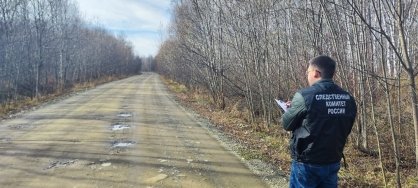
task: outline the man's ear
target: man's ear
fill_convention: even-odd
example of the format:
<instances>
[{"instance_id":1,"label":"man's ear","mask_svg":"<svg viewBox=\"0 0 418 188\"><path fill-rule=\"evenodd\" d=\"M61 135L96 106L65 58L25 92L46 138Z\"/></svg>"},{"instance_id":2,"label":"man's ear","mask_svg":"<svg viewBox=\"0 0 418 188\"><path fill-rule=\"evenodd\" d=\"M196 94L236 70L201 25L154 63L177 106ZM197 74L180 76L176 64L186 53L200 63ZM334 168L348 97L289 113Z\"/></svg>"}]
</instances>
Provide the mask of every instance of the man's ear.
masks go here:
<instances>
[{"instance_id":1,"label":"man's ear","mask_svg":"<svg viewBox=\"0 0 418 188\"><path fill-rule=\"evenodd\" d=\"M314 77L317 78L321 78L321 72L317 70L315 70L314 73Z\"/></svg>"}]
</instances>

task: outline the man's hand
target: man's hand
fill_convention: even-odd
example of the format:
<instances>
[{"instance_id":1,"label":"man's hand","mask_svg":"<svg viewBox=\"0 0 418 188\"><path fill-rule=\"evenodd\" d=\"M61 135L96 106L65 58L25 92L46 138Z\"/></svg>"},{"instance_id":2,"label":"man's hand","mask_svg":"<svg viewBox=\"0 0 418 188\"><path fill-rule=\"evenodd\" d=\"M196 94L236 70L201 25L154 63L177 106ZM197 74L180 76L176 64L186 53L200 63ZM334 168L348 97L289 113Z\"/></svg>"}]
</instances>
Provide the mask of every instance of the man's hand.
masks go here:
<instances>
[{"instance_id":1,"label":"man's hand","mask_svg":"<svg viewBox=\"0 0 418 188\"><path fill-rule=\"evenodd\" d=\"M286 103L286 107L289 108L291 107L291 101L287 101Z\"/></svg>"}]
</instances>

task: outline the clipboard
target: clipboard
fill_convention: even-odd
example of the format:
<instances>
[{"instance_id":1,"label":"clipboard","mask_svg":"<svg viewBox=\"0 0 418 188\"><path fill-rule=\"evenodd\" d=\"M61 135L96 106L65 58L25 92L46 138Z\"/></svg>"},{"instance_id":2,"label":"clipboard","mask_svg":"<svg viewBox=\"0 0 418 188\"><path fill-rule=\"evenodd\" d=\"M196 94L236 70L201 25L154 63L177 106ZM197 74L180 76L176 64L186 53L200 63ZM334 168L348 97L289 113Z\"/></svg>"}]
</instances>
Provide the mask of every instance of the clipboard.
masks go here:
<instances>
[{"instance_id":1,"label":"clipboard","mask_svg":"<svg viewBox=\"0 0 418 188\"><path fill-rule=\"evenodd\" d=\"M274 99L280 108L284 110L286 113L288 109L288 108L286 104L287 103L281 100L275 99Z\"/></svg>"}]
</instances>

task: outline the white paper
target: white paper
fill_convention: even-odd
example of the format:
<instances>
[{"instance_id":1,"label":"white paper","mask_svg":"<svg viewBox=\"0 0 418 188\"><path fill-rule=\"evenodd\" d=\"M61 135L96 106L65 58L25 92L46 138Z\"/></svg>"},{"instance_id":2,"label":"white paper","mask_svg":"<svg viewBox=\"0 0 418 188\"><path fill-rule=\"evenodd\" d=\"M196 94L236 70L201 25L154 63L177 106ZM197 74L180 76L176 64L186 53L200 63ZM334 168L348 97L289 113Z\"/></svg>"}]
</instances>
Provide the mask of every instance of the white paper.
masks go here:
<instances>
[{"instance_id":1,"label":"white paper","mask_svg":"<svg viewBox=\"0 0 418 188\"><path fill-rule=\"evenodd\" d=\"M286 103L287 102L283 102L285 101L275 99L275 100L278 105L279 106L286 112L288 109Z\"/></svg>"}]
</instances>

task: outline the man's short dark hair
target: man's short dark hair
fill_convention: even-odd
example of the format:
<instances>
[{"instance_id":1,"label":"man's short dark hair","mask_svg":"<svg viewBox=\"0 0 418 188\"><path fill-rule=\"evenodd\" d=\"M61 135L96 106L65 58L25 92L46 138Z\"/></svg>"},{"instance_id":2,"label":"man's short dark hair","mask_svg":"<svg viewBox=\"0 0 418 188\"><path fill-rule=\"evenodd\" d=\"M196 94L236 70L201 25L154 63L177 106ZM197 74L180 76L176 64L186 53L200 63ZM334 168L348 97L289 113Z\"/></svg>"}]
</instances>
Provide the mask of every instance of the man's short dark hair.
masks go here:
<instances>
[{"instance_id":1,"label":"man's short dark hair","mask_svg":"<svg viewBox=\"0 0 418 188\"><path fill-rule=\"evenodd\" d=\"M314 66L319 69L319 70L321 73L321 78L330 79L332 79L334 75L336 67L336 63L333 59L328 56L324 55L320 55L313 58L309 61L309 64Z\"/></svg>"}]
</instances>

